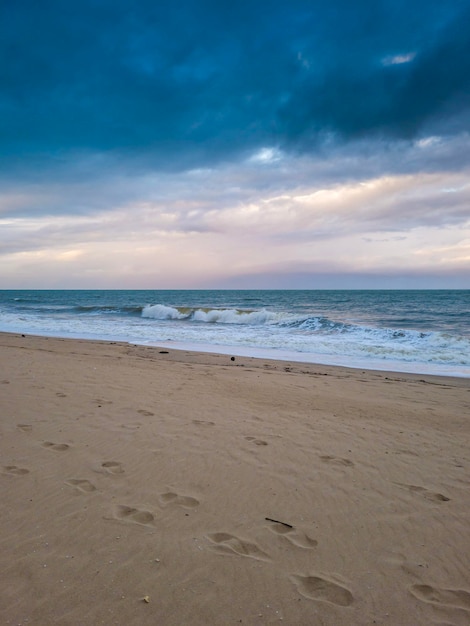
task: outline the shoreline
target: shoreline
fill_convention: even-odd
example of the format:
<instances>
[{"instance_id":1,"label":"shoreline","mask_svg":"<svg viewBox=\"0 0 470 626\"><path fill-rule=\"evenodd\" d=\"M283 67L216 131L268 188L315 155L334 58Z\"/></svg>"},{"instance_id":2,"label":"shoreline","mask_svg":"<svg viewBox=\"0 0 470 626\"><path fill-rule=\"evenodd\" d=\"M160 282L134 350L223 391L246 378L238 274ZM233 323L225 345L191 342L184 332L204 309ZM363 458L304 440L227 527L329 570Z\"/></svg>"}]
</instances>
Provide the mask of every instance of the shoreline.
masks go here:
<instances>
[{"instance_id":1,"label":"shoreline","mask_svg":"<svg viewBox=\"0 0 470 626\"><path fill-rule=\"evenodd\" d=\"M468 325L465 317L466 293L442 291L426 293L397 290L393 295L381 289L362 295L355 290L326 291L272 290L234 291L188 290L78 290L34 291L9 294L2 292L3 332L93 340L118 341L202 352L224 353L265 359L323 364L350 368L470 378L470 341Z\"/></svg>"},{"instance_id":2,"label":"shoreline","mask_svg":"<svg viewBox=\"0 0 470 626\"><path fill-rule=\"evenodd\" d=\"M396 375L416 377L426 377L462 380L470 380L470 375L466 373L458 374L454 373L438 373L413 371L405 369L393 369L393 367L376 367L345 364L340 364L318 361L302 360L302 353L284 353L284 357L280 355L275 356L275 351L268 349L262 349L240 346L220 346L188 344L184 342L163 341L156 343L135 343L134 341L52 335L41 335L25 332L0 331L0 336L25 337L30 337L34 339L58 340L62 341L100 343L104 345L123 345L154 349L181 352L185 354L198 354L202 357L206 355L230 357L232 356L251 361L266 361L279 364L294 363L302 367L310 366L316 368L337 368L354 372L363 371L386 375Z\"/></svg>"},{"instance_id":3,"label":"shoreline","mask_svg":"<svg viewBox=\"0 0 470 626\"><path fill-rule=\"evenodd\" d=\"M448 623L465 626L470 616L467 525L470 509L468 497L470 384L465 378L379 371L281 361L196 352L97 340L69 339L0 333L0 382L2 515L0 521L0 563L5 576L0 595L1 623L62 624L104 623L131 626L195 624L302 624L347 625Z\"/></svg>"},{"instance_id":4,"label":"shoreline","mask_svg":"<svg viewBox=\"0 0 470 626\"><path fill-rule=\"evenodd\" d=\"M424 363L422 371L416 371L411 363L408 368L406 362L401 364L396 361L389 361L390 367L386 367L386 361L379 361L384 364L381 368L378 361L369 360L369 365L351 365L352 358L336 357L330 357L326 355L316 355L320 360L312 360L310 353L280 352L268 349L252 348L241 346L215 346L209 345L205 347L181 342L163 341L157 344L137 344L140 345L189 352L216 354L261 360L266 360L281 363L289 362L293 363L323 367L343 368L349 370L354 370L411 375L470 379L470 371L458 374L454 372L455 366L443 365L439 366L449 371L431 372L424 370ZM393 363L404 369L393 369ZM342 363L334 362L341 359L346 362ZM303 354L309 355L302 358Z\"/></svg>"}]
</instances>

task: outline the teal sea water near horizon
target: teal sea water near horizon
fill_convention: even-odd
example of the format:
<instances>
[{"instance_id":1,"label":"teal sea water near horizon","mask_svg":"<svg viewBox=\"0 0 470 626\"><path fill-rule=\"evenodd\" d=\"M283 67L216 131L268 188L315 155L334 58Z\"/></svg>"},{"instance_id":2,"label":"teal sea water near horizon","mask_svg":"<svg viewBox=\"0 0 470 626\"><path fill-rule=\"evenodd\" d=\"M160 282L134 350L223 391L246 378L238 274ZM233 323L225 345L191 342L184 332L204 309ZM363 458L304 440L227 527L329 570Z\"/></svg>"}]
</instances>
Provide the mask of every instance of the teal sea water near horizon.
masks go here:
<instances>
[{"instance_id":1,"label":"teal sea water near horizon","mask_svg":"<svg viewBox=\"0 0 470 626\"><path fill-rule=\"evenodd\" d=\"M137 290L0 290L0 331L48 336L106 340L277 359L346 366L358 368L470 377L470 290Z\"/></svg>"}]
</instances>

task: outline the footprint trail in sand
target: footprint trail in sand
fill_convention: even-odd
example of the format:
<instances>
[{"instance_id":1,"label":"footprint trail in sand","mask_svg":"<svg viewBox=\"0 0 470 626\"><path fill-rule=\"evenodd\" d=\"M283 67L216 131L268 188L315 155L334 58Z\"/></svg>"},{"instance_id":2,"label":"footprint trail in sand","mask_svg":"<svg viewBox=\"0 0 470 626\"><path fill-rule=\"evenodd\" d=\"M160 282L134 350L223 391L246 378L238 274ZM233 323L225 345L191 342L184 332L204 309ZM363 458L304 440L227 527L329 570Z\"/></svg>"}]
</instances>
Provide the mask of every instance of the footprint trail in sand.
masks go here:
<instances>
[{"instance_id":1,"label":"footprint trail in sand","mask_svg":"<svg viewBox=\"0 0 470 626\"><path fill-rule=\"evenodd\" d=\"M142 525L150 525L154 522L155 518L153 514L147 510L143 510L125 505L116 505L114 513L114 519L121 521L136 523Z\"/></svg>"},{"instance_id":2,"label":"footprint trail in sand","mask_svg":"<svg viewBox=\"0 0 470 626\"><path fill-rule=\"evenodd\" d=\"M172 505L171 504L179 506L186 508L193 508L197 507L201 503L195 498L188 496L180 495L174 492L169 491L165 493L161 494L159 499L162 506Z\"/></svg>"},{"instance_id":3,"label":"footprint trail in sand","mask_svg":"<svg viewBox=\"0 0 470 626\"><path fill-rule=\"evenodd\" d=\"M354 599L352 593L346 588L330 580L317 576L312 576L292 575L291 578L296 585L300 593L306 597L314 600L331 603L340 606L347 606L351 605Z\"/></svg>"},{"instance_id":4,"label":"footprint trail in sand","mask_svg":"<svg viewBox=\"0 0 470 626\"><path fill-rule=\"evenodd\" d=\"M69 486L74 487L78 491L84 493L90 493L96 491L96 487L92 483L86 479L76 479L72 478L64 482Z\"/></svg>"},{"instance_id":5,"label":"footprint trail in sand","mask_svg":"<svg viewBox=\"0 0 470 626\"><path fill-rule=\"evenodd\" d=\"M121 463L116 461L106 461L102 463L101 462L101 467L106 473L115 474L120 474L124 473L124 470Z\"/></svg>"},{"instance_id":6,"label":"footprint trail in sand","mask_svg":"<svg viewBox=\"0 0 470 626\"><path fill-rule=\"evenodd\" d=\"M294 528L289 527L281 522L275 522L270 525L269 528L275 534L283 536L294 545L301 548L312 549L318 545L318 541L309 537L307 534Z\"/></svg>"},{"instance_id":7,"label":"footprint trail in sand","mask_svg":"<svg viewBox=\"0 0 470 626\"><path fill-rule=\"evenodd\" d=\"M470 592L463 590L444 589L423 584L417 584L410 587L410 592L418 599L426 603L437 605L446 606L470 611Z\"/></svg>"},{"instance_id":8,"label":"footprint trail in sand","mask_svg":"<svg viewBox=\"0 0 470 626\"><path fill-rule=\"evenodd\" d=\"M29 473L29 470L25 468L21 468L15 465L9 465L3 467L5 473L13 475L25 475Z\"/></svg>"},{"instance_id":9,"label":"footprint trail in sand","mask_svg":"<svg viewBox=\"0 0 470 626\"><path fill-rule=\"evenodd\" d=\"M44 441L42 444L43 447L56 451L65 451L69 449L71 447L67 444L63 443L56 443L48 441Z\"/></svg>"},{"instance_id":10,"label":"footprint trail in sand","mask_svg":"<svg viewBox=\"0 0 470 626\"><path fill-rule=\"evenodd\" d=\"M257 544L244 540L225 532L209 533L207 537L212 543L211 549L222 554L236 555L245 557L249 557L262 560L269 560L270 558Z\"/></svg>"}]
</instances>

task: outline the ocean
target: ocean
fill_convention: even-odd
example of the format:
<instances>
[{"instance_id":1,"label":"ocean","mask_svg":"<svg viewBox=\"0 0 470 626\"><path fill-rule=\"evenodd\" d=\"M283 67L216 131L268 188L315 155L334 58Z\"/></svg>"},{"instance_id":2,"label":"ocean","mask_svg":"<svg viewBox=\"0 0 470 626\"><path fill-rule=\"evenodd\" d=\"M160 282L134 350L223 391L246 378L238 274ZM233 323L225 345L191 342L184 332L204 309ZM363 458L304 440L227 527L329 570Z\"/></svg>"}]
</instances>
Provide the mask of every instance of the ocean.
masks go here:
<instances>
[{"instance_id":1,"label":"ocean","mask_svg":"<svg viewBox=\"0 0 470 626\"><path fill-rule=\"evenodd\" d=\"M470 377L470 290L460 290L200 290L2 290L0 294L0 331L48 336L107 340L256 357L346 366L358 368Z\"/></svg>"}]
</instances>

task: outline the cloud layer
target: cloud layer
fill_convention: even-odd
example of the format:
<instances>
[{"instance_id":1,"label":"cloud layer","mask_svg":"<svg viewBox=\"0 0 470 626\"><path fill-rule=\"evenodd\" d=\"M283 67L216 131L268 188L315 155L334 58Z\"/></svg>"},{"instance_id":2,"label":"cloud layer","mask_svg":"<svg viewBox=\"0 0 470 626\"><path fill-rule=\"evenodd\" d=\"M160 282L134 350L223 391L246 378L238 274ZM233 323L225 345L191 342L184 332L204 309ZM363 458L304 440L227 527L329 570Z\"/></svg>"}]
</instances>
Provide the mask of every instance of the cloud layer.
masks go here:
<instances>
[{"instance_id":1,"label":"cloud layer","mask_svg":"<svg viewBox=\"0 0 470 626\"><path fill-rule=\"evenodd\" d=\"M355 275L359 286L375 283L371 276L389 277L388 285L422 286L468 286L470 258L470 141L470 7L467 1L364 1L222 2L200 1L175 2L88 0L78 3L17 1L0 7L0 53L9 61L0 67L0 286L154 287L229 286L290 286L325 286L328 276L335 276L335 286L347 286Z\"/></svg>"}]
</instances>

